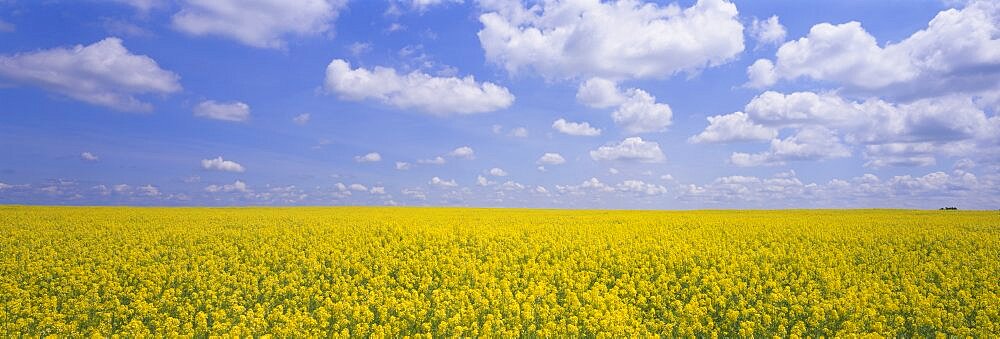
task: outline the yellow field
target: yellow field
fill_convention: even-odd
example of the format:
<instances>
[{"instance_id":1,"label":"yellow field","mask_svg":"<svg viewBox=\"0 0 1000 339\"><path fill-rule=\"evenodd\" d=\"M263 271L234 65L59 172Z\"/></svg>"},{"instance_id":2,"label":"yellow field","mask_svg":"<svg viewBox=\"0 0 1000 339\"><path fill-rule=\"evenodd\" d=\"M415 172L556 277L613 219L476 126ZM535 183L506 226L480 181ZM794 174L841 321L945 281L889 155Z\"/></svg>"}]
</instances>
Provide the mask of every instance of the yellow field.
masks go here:
<instances>
[{"instance_id":1,"label":"yellow field","mask_svg":"<svg viewBox=\"0 0 1000 339\"><path fill-rule=\"evenodd\" d=\"M737 211L660 212L418 208L92 208L8 206L0 210L0 336L66 334L242 335L271 334L282 336L540 336L837 335L849 334L994 336L1000 332L1000 222L999 212L869 210Z\"/></svg>"}]
</instances>

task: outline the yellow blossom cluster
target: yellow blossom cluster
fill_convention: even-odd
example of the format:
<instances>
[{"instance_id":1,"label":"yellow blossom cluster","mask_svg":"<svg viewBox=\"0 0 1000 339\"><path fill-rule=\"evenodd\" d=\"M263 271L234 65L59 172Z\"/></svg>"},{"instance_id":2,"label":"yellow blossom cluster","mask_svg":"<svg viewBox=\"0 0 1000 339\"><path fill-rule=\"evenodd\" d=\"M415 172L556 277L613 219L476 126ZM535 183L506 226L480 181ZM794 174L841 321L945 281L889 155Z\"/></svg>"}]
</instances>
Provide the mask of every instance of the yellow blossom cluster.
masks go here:
<instances>
[{"instance_id":1,"label":"yellow blossom cluster","mask_svg":"<svg viewBox=\"0 0 1000 339\"><path fill-rule=\"evenodd\" d=\"M1000 215L995 211L810 210L792 211L687 211L683 212L417 208L164 208L0 206L0 336L96 335L101 336L254 336L268 334L282 337L597 336L839 336L863 333L884 336L995 336L1000 330Z\"/></svg>"}]
</instances>

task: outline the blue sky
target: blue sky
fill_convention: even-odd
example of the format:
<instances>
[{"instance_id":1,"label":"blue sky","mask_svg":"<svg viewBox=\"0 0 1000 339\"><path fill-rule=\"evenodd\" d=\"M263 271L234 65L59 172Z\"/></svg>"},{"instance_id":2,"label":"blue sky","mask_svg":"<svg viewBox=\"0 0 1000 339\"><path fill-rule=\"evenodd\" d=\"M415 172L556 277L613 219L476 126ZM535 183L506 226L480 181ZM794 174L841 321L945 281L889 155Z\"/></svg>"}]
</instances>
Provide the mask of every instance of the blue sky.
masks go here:
<instances>
[{"instance_id":1,"label":"blue sky","mask_svg":"<svg viewBox=\"0 0 1000 339\"><path fill-rule=\"evenodd\" d=\"M0 203L99 205L432 205L650 209L835 207L998 208L1000 195L1000 6L989 1L830 1L588 1L408 0L372 1L310 0L189 0L0 1Z\"/></svg>"}]
</instances>

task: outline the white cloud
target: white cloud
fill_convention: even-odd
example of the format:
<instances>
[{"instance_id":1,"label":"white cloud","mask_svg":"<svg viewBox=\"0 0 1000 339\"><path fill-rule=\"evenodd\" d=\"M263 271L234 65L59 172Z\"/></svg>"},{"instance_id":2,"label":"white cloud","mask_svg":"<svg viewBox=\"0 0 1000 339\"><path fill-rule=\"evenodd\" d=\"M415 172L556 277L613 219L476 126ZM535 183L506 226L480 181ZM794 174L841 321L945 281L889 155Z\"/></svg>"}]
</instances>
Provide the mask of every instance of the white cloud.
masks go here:
<instances>
[{"instance_id":1,"label":"white cloud","mask_svg":"<svg viewBox=\"0 0 1000 339\"><path fill-rule=\"evenodd\" d=\"M446 161L443 157L439 156L433 158L429 159L419 159L417 162L420 164L443 165L442 164L446 163Z\"/></svg>"},{"instance_id":2,"label":"white cloud","mask_svg":"<svg viewBox=\"0 0 1000 339\"><path fill-rule=\"evenodd\" d=\"M81 153L80 158L85 161L90 161L90 162L99 160L99 157L90 152L85 152Z\"/></svg>"},{"instance_id":3,"label":"white cloud","mask_svg":"<svg viewBox=\"0 0 1000 339\"><path fill-rule=\"evenodd\" d=\"M355 156L354 159L355 161L360 163L373 162L378 162L382 160L381 156L379 153L375 152L371 152L364 155Z\"/></svg>"},{"instance_id":4,"label":"white cloud","mask_svg":"<svg viewBox=\"0 0 1000 339\"><path fill-rule=\"evenodd\" d=\"M868 145L865 148L864 157L869 160L864 164L865 167L874 168L878 168L890 166L928 166L936 164L936 159L934 155L936 147L933 143L926 142L924 143L895 143Z\"/></svg>"},{"instance_id":5,"label":"white cloud","mask_svg":"<svg viewBox=\"0 0 1000 339\"><path fill-rule=\"evenodd\" d=\"M468 146L464 146L457 148L447 154L448 156L456 158L468 159L470 160L475 158L474 150Z\"/></svg>"},{"instance_id":6,"label":"white cloud","mask_svg":"<svg viewBox=\"0 0 1000 339\"><path fill-rule=\"evenodd\" d=\"M508 180L499 186L498 188L502 190L509 191L521 191L525 189L524 185L516 182Z\"/></svg>"},{"instance_id":7,"label":"white cloud","mask_svg":"<svg viewBox=\"0 0 1000 339\"><path fill-rule=\"evenodd\" d=\"M489 180L485 177L481 175L478 175L476 180L476 184L479 186L489 186L495 184L495 182Z\"/></svg>"},{"instance_id":8,"label":"white cloud","mask_svg":"<svg viewBox=\"0 0 1000 339\"><path fill-rule=\"evenodd\" d=\"M552 128L563 134L578 136L598 136L601 134L601 130L590 126L589 122L583 122L579 123L573 122L569 122L562 118L561 118L552 123Z\"/></svg>"},{"instance_id":9,"label":"white cloud","mask_svg":"<svg viewBox=\"0 0 1000 339\"><path fill-rule=\"evenodd\" d=\"M779 44L785 41L786 33L786 29L781 24L777 15L774 15L765 20L759 20L755 17L750 28L750 34L760 45Z\"/></svg>"},{"instance_id":10,"label":"white cloud","mask_svg":"<svg viewBox=\"0 0 1000 339\"><path fill-rule=\"evenodd\" d=\"M477 33L488 60L503 66L509 73L536 72L547 78L565 78L598 76L612 78L663 78L680 71L694 71L728 62L743 52L743 28L738 19L738 12L734 4L719 0L700 0L694 6L682 9L675 4L664 6L636 1L605 2L593 1L548 1L525 9L523 5L500 1L487 1L480 3L486 13L479 16L484 28Z\"/></svg>"},{"instance_id":11,"label":"white cloud","mask_svg":"<svg viewBox=\"0 0 1000 339\"><path fill-rule=\"evenodd\" d=\"M503 177L508 175L508 173L502 169L500 168L496 168L496 167L489 170L489 174L493 176L499 177Z\"/></svg>"},{"instance_id":12,"label":"white cloud","mask_svg":"<svg viewBox=\"0 0 1000 339\"><path fill-rule=\"evenodd\" d=\"M579 102L594 108L604 108L617 106L616 110L612 113L612 117L616 124L623 127L628 133L635 134L661 131L671 124L672 111L669 105L656 102L656 98L645 91L637 88L631 88L623 92L619 90L616 84L610 80L599 78L592 78L580 85L576 97Z\"/></svg>"},{"instance_id":13,"label":"white cloud","mask_svg":"<svg viewBox=\"0 0 1000 339\"><path fill-rule=\"evenodd\" d=\"M638 193L648 195L659 195L667 193L667 190L664 186L650 183L646 183L640 180L626 180L616 186L616 189L622 192Z\"/></svg>"},{"instance_id":14,"label":"white cloud","mask_svg":"<svg viewBox=\"0 0 1000 339\"><path fill-rule=\"evenodd\" d=\"M830 93L796 92L789 94L767 91L754 98L746 105L745 110L753 121L771 126L796 126L806 124L826 124L841 126L862 120L864 116L860 107L853 105L837 95Z\"/></svg>"},{"instance_id":15,"label":"white cloud","mask_svg":"<svg viewBox=\"0 0 1000 339\"><path fill-rule=\"evenodd\" d=\"M615 82L604 78L594 77L580 84L576 96L577 101L587 106L595 108L606 108L621 105L626 99L619 89Z\"/></svg>"},{"instance_id":16,"label":"white cloud","mask_svg":"<svg viewBox=\"0 0 1000 339\"><path fill-rule=\"evenodd\" d=\"M380 186L372 186L369 192L371 194L379 195L383 195L386 194L385 189L384 187Z\"/></svg>"},{"instance_id":17,"label":"white cloud","mask_svg":"<svg viewBox=\"0 0 1000 339\"><path fill-rule=\"evenodd\" d=\"M212 35L233 39L246 45L259 48L286 48L285 38L289 36L310 36L329 32L340 11L347 3L343 0L185 0L181 6L181 10L172 17L173 27L183 32L197 36Z\"/></svg>"},{"instance_id":18,"label":"white cloud","mask_svg":"<svg viewBox=\"0 0 1000 339\"><path fill-rule=\"evenodd\" d=\"M367 192L368 190L368 188L361 184L355 183L350 185L349 184L348 188L353 191L362 192Z\"/></svg>"},{"instance_id":19,"label":"white cloud","mask_svg":"<svg viewBox=\"0 0 1000 339\"><path fill-rule=\"evenodd\" d=\"M837 25L823 23L813 26L807 36L785 43L778 49L771 74L766 74L764 65L754 64L750 84L767 85L779 79L790 80L804 78L841 84L855 91L883 94L907 98L936 96L955 92L972 93L996 88L995 80L1000 64L1000 40L996 33L1000 28L1000 6L994 1L972 1L962 10L951 9L939 12L929 23L927 27L896 43L885 43L882 47L857 21Z\"/></svg>"},{"instance_id":20,"label":"white cloud","mask_svg":"<svg viewBox=\"0 0 1000 339\"><path fill-rule=\"evenodd\" d=\"M233 161L225 160L220 156L213 159L205 159L201 160L202 168L208 170L212 170L243 173L246 169L242 165Z\"/></svg>"},{"instance_id":21,"label":"white cloud","mask_svg":"<svg viewBox=\"0 0 1000 339\"><path fill-rule=\"evenodd\" d=\"M347 46L347 48L350 53L356 57L360 56L372 50L373 43L368 42L355 42Z\"/></svg>"},{"instance_id":22,"label":"white cloud","mask_svg":"<svg viewBox=\"0 0 1000 339\"><path fill-rule=\"evenodd\" d=\"M616 189L606 184L605 184L596 178L591 178L578 185L555 185L556 190L561 193L566 194L582 195L588 191L597 192L612 192Z\"/></svg>"},{"instance_id":23,"label":"white cloud","mask_svg":"<svg viewBox=\"0 0 1000 339\"><path fill-rule=\"evenodd\" d=\"M745 86L753 88L762 88L770 86L777 82L778 78L774 71L774 64L770 60L764 59L757 59L752 65L748 67L747 71L748 81Z\"/></svg>"},{"instance_id":24,"label":"white cloud","mask_svg":"<svg viewBox=\"0 0 1000 339\"><path fill-rule=\"evenodd\" d=\"M240 192L245 193L249 192L249 187L244 181L236 180L233 184L217 185L213 184L205 187L205 191L212 193L225 192Z\"/></svg>"},{"instance_id":25,"label":"white cloud","mask_svg":"<svg viewBox=\"0 0 1000 339\"><path fill-rule=\"evenodd\" d=\"M590 151L591 158L598 161L607 160L635 161L649 163L659 163L665 161L665 157L660 148L657 142L645 141L640 137L629 137L617 144L611 144L599 147L597 150Z\"/></svg>"},{"instance_id":26,"label":"white cloud","mask_svg":"<svg viewBox=\"0 0 1000 339\"><path fill-rule=\"evenodd\" d=\"M429 182L431 185L445 188L456 187L459 185L454 181L456 180L447 180L439 179L441 178L434 176Z\"/></svg>"},{"instance_id":27,"label":"white cloud","mask_svg":"<svg viewBox=\"0 0 1000 339\"><path fill-rule=\"evenodd\" d=\"M153 9L161 7L166 4L164 0L112 0L112 1L125 4L133 7L143 13L146 13Z\"/></svg>"},{"instance_id":28,"label":"white cloud","mask_svg":"<svg viewBox=\"0 0 1000 339\"><path fill-rule=\"evenodd\" d=\"M168 94L180 91L179 76L172 72L161 69L157 63L148 56L133 54L123 46L120 39L111 37L87 46L77 45L70 48L56 48L12 55L0 55L0 76L5 77L17 82L39 87L81 101L122 111L135 111L144 112L152 110L152 105L139 99L135 96L145 94Z\"/></svg>"},{"instance_id":29,"label":"white cloud","mask_svg":"<svg viewBox=\"0 0 1000 339\"><path fill-rule=\"evenodd\" d=\"M620 173L620 171L618 169L614 168L609 168L609 174L614 175L616 175Z\"/></svg>"},{"instance_id":30,"label":"white cloud","mask_svg":"<svg viewBox=\"0 0 1000 339\"><path fill-rule=\"evenodd\" d=\"M429 9L431 7L445 4L452 3L458 4L463 3L463 0L396 0L398 1L407 4L409 7L422 13Z\"/></svg>"},{"instance_id":31,"label":"white cloud","mask_svg":"<svg viewBox=\"0 0 1000 339\"><path fill-rule=\"evenodd\" d=\"M700 134L690 137L688 141L694 143L711 143L744 141L765 141L777 137L778 133L776 129L763 126L752 122L747 114L743 112L737 112L726 115L721 115L708 117L709 125Z\"/></svg>"},{"instance_id":32,"label":"white cloud","mask_svg":"<svg viewBox=\"0 0 1000 339\"><path fill-rule=\"evenodd\" d=\"M120 194L126 195L131 194L131 188L128 184L124 184L113 185L112 189L115 193Z\"/></svg>"},{"instance_id":33,"label":"white cloud","mask_svg":"<svg viewBox=\"0 0 1000 339\"><path fill-rule=\"evenodd\" d=\"M528 137L528 130L524 127L517 127L512 130L511 129L510 135L516 137L523 138Z\"/></svg>"},{"instance_id":34,"label":"white cloud","mask_svg":"<svg viewBox=\"0 0 1000 339\"><path fill-rule=\"evenodd\" d=\"M406 162L397 162L399 161L395 162L395 168L402 171L404 170L408 170L412 167L410 163Z\"/></svg>"},{"instance_id":35,"label":"white cloud","mask_svg":"<svg viewBox=\"0 0 1000 339\"><path fill-rule=\"evenodd\" d=\"M616 124L623 127L625 131L634 134L662 131L671 124L672 115L672 111L669 105L655 102L655 97L644 91L639 89L630 89L627 94L628 98L612 113L612 117Z\"/></svg>"},{"instance_id":36,"label":"white cloud","mask_svg":"<svg viewBox=\"0 0 1000 339\"><path fill-rule=\"evenodd\" d=\"M302 125L304 125L308 123L311 119L311 114L309 113L303 113L294 117L292 120L295 124Z\"/></svg>"},{"instance_id":37,"label":"white cloud","mask_svg":"<svg viewBox=\"0 0 1000 339\"><path fill-rule=\"evenodd\" d=\"M137 191L139 195L151 197L155 196L159 196L162 194L161 193L158 188L147 184L148 185L141 186L137 188Z\"/></svg>"},{"instance_id":38,"label":"white cloud","mask_svg":"<svg viewBox=\"0 0 1000 339\"><path fill-rule=\"evenodd\" d=\"M401 192L404 196L408 196L419 200L426 200L427 198L426 194L422 191L417 189L407 189L405 188L401 190Z\"/></svg>"},{"instance_id":39,"label":"white cloud","mask_svg":"<svg viewBox=\"0 0 1000 339\"><path fill-rule=\"evenodd\" d=\"M556 153L545 153L537 160L537 164L546 165L559 165L565 163L566 161L560 154ZM544 171L544 166L539 169Z\"/></svg>"},{"instance_id":40,"label":"white cloud","mask_svg":"<svg viewBox=\"0 0 1000 339\"><path fill-rule=\"evenodd\" d=\"M710 118L710 125L700 134L688 140L695 142L712 142L761 140L780 129L790 129L797 133L807 130L826 130L824 138L778 140L771 136L772 152L776 147L796 145L800 148L810 148L805 143L819 143L817 152L832 152L825 156L781 156L767 152L759 154L737 153L731 157L732 163L744 165L779 164L791 159L807 160L846 156L850 153L844 144L863 147L867 167L904 166L922 166L934 164L938 155L988 157L997 155L996 147L1000 133L1000 118L990 117L979 107L973 98L959 94L917 100L907 103L890 103L874 97L861 102L847 100L835 93L798 92L787 94L767 91L752 99L745 107L746 114L738 112L729 115Z\"/></svg>"},{"instance_id":41,"label":"white cloud","mask_svg":"<svg viewBox=\"0 0 1000 339\"><path fill-rule=\"evenodd\" d=\"M802 129L792 136L784 139L772 139L769 151L753 154L734 152L729 161L738 166L782 165L787 161L816 160L850 157L851 151L842 144L834 132L823 127L811 126Z\"/></svg>"},{"instance_id":42,"label":"white cloud","mask_svg":"<svg viewBox=\"0 0 1000 339\"><path fill-rule=\"evenodd\" d=\"M843 179L833 179L826 183L802 183L793 171L779 173L767 178L748 176L737 176L721 177L706 185L685 185L679 200L700 200L709 203L728 203L733 206L801 207L808 206L837 207L898 207L935 208L963 202L984 206L993 206L998 201L992 198L981 199L985 193L998 183L961 170L955 170L950 173L934 172L921 176L902 175L884 179L872 174Z\"/></svg>"},{"instance_id":43,"label":"white cloud","mask_svg":"<svg viewBox=\"0 0 1000 339\"><path fill-rule=\"evenodd\" d=\"M247 104L238 101L234 102L219 103L213 100L208 100L202 102L195 106L194 111L194 116L224 121L241 122L247 121L250 117L250 108Z\"/></svg>"},{"instance_id":44,"label":"white cloud","mask_svg":"<svg viewBox=\"0 0 1000 339\"><path fill-rule=\"evenodd\" d=\"M507 108L514 102L515 98L506 88L490 82L478 83L471 75L463 78L451 77L436 77L417 71L402 75L398 74L394 68L376 67L372 70L362 68L352 69L348 62L340 59L334 59L327 68L325 86L326 90L346 100L356 100L373 99L401 109L415 109L434 115L443 116L455 114L468 114L489 112Z\"/></svg>"},{"instance_id":45,"label":"white cloud","mask_svg":"<svg viewBox=\"0 0 1000 339\"><path fill-rule=\"evenodd\" d=\"M967 171L975 167L976 167L976 162L970 159L960 159L954 163L953 168L959 170L963 170Z\"/></svg>"}]
</instances>

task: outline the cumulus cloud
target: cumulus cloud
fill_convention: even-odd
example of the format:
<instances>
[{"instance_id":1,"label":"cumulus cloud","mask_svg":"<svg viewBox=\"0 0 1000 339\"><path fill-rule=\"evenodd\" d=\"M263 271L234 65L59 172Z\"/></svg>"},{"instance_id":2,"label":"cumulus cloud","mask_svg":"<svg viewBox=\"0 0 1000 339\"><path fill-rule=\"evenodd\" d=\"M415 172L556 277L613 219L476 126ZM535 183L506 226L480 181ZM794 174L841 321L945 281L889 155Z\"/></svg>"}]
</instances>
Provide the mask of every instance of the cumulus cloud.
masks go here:
<instances>
[{"instance_id":1,"label":"cumulus cloud","mask_svg":"<svg viewBox=\"0 0 1000 339\"><path fill-rule=\"evenodd\" d=\"M476 82L473 76L467 76L463 78L453 77L436 77L418 71L414 71L404 75L398 74L394 68L376 67L371 70L362 68L352 69L348 62L340 59L335 59L327 66L325 85L326 90L346 100L359 100L372 99L400 109L413 109L440 116L459 114L469 114L489 112L507 108L513 103L515 98L506 88L490 82Z\"/></svg>"},{"instance_id":2,"label":"cumulus cloud","mask_svg":"<svg viewBox=\"0 0 1000 339\"><path fill-rule=\"evenodd\" d=\"M236 172L241 173L245 171L245 167L235 161L225 160L220 156L213 159L203 159L201 162L202 168L208 170L224 171L229 172Z\"/></svg>"},{"instance_id":3,"label":"cumulus cloud","mask_svg":"<svg viewBox=\"0 0 1000 339\"><path fill-rule=\"evenodd\" d=\"M141 12L146 13L153 9L161 7L165 4L166 0L112 0L112 1L128 5L133 7Z\"/></svg>"},{"instance_id":4,"label":"cumulus cloud","mask_svg":"<svg viewBox=\"0 0 1000 339\"><path fill-rule=\"evenodd\" d=\"M476 180L476 184L479 186L489 186L495 184L495 182L489 180L485 177L481 175L478 175Z\"/></svg>"},{"instance_id":5,"label":"cumulus cloud","mask_svg":"<svg viewBox=\"0 0 1000 339\"><path fill-rule=\"evenodd\" d=\"M439 156L429 159L419 159L417 162L420 164L441 165L446 163L446 161L443 157Z\"/></svg>"},{"instance_id":6,"label":"cumulus cloud","mask_svg":"<svg viewBox=\"0 0 1000 339\"><path fill-rule=\"evenodd\" d=\"M503 177L508 175L508 173L502 169L494 167L495 168L490 169L489 172L490 175L498 177Z\"/></svg>"},{"instance_id":7,"label":"cumulus cloud","mask_svg":"<svg viewBox=\"0 0 1000 339\"><path fill-rule=\"evenodd\" d=\"M759 20L755 17L750 28L750 34L760 45L779 44L785 41L786 31L785 27L780 23L777 15L774 15L765 20Z\"/></svg>"},{"instance_id":8,"label":"cumulus cloud","mask_svg":"<svg viewBox=\"0 0 1000 339\"><path fill-rule=\"evenodd\" d=\"M311 119L311 114L309 113L303 113L294 117L292 120L295 124L302 125L304 125L308 123Z\"/></svg>"},{"instance_id":9,"label":"cumulus cloud","mask_svg":"<svg viewBox=\"0 0 1000 339\"><path fill-rule=\"evenodd\" d=\"M734 152L729 160L737 166L782 165L787 161L816 160L850 157L851 153L849 149L842 144L834 132L822 127L813 126L803 129L794 135L784 139L772 139L769 151L753 154Z\"/></svg>"},{"instance_id":10,"label":"cumulus cloud","mask_svg":"<svg viewBox=\"0 0 1000 339\"><path fill-rule=\"evenodd\" d=\"M555 185L556 190L560 193L565 194L571 194L578 195L585 194L588 192L613 192L615 189L596 178L591 178L577 185Z\"/></svg>"},{"instance_id":11,"label":"cumulus cloud","mask_svg":"<svg viewBox=\"0 0 1000 339\"><path fill-rule=\"evenodd\" d=\"M580 84L576 96L577 101L587 106L595 108L606 108L621 105L627 98L623 95L615 82L604 78L594 77Z\"/></svg>"},{"instance_id":12,"label":"cumulus cloud","mask_svg":"<svg viewBox=\"0 0 1000 339\"><path fill-rule=\"evenodd\" d=\"M447 154L447 156L456 158L467 159L474 159L475 155L474 151L471 147L467 146L463 146L455 149Z\"/></svg>"},{"instance_id":13,"label":"cumulus cloud","mask_svg":"<svg viewBox=\"0 0 1000 339\"><path fill-rule=\"evenodd\" d=\"M617 144L611 144L599 147L597 150L590 151L591 158L598 161L614 160L629 161L634 161L648 163L660 163L665 161L665 157L660 148L658 143L650 141L645 141L640 137L629 137Z\"/></svg>"},{"instance_id":14,"label":"cumulus cloud","mask_svg":"<svg viewBox=\"0 0 1000 339\"><path fill-rule=\"evenodd\" d=\"M81 161L82 160L91 162L99 160L99 157L90 152L84 152L80 154Z\"/></svg>"},{"instance_id":15,"label":"cumulus cloud","mask_svg":"<svg viewBox=\"0 0 1000 339\"><path fill-rule=\"evenodd\" d=\"M865 167L874 168L878 168L890 166L897 167L904 166L908 167L917 166L928 166L936 164L936 159L934 155L936 146L933 143L925 142L923 143L895 143L868 145L865 147L864 156L868 161L864 164Z\"/></svg>"},{"instance_id":16,"label":"cumulus cloud","mask_svg":"<svg viewBox=\"0 0 1000 339\"><path fill-rule=\"evenodd\" d=\"M348 189L359 192L367 192L368 188L364 185L356 183L355 183L348 186Z\"/></svg>"},{"instance_id":17,"label":"cumulus cloud","mask_svg":"<svg viewBox=\"0 0 1000 339\"><path fill-rule=\"evenodd\" d=\"M435 186L445 188L457 187L459 185L454 181L456 180L444 180L436 176L429 181L429 185Z\"/></svg>"},{"instance_id":18,"label":"cumulus cloud","mask_svg":"<svg viewBox=\"0 0 1000 339\"><path fill-rule=\"evenodd\" d=\"M556 153L545 153L537 160L536 164L547 165L559 165L565 163L566 161L560 154Z\"/></svg>"},{"instance_id":19,"label":"cumulus cloud","mask_svg":"<svg viewBox=\"0 0 1000 339\"><path fill-rule=\"evenodd\" d=\"M661 185L649 183L639 180L626 180L616 186L616 189L623 192L635 193L649 195L659 195L667 193L667 188Z\"/></svg>"},{"instance_id":20,"label":"cumulus cloud","mask_svg":"<svg viewBox=\"0 0 1000 339\"><path fill-rule=\"evenodd\" d=\"M382 195L386 194L385 189L384 187L380 186L372 186L369 192L371 194L378 195Z\"/></svg>"},{"instance_id":21,"label":"cumulus cloud","mask_svg":"<svg viewBox=\"0 0 1000 339\"><path fill-rule=\"evenodd\" d=\"M993 1L972 1L962 9L949 9L938 13L925 28L898 42L882 45L857 22L838 24L823 23L813 26L805 37L784 43L778 50L774 62L759 62L752 65L750 85L767 86L781 79L788 80L805 78L843 85L854 91L906 98L929 97L958 92L973 93L996 88L994 80L1000 69L1000 39L996 34L1000 20L1000 5Z\"/></svg>"},{"instance_id":22,"label":"cumulus cloud","mask_svg":"<svg viewBox=\"0 0 1000 339\"><path fill-rule=\"evenodd\" d=\"M597 1L548 1L526 9L522 4L499 1L485 1L481 3L485 12L479 18L484 27L477 34L488 60L505 68L509 73L534 72L548 78L600 77L615 78L663 78L681 71L694 71L728 62L744 50L743 28L738 19L738 12L734 4L720 0L701 0L691 7L682 9L675 4L664 6L636 1L601 2Z\"/></svg>"},{"instance_id":23,"label":"cumulus cloud","mask_svg":"<svg viewBox=\"0 0 1000 339\"><path fill-rule=\"evenodd\" d=\"M78 45L68 48L56 48L12 55L0 55L0 76L24 84L34 86L81 101L122 111L148 112L152 110L152 105L137 98L140 94L168 94L180 91L179 76L172 72L160 68L156 61L147 56L133 54L123 46L121 39L110 37L87 46Z\"/></svg>"},{"instance_id":24,"label":"cumulus cloud","mask_svg":"<svg viewBox=\"0 0 1000 339\"><path fill-rule=\"evenodd\" d=\"M153 197L162 195L161 194L160 190L156 187L148 184L147 185L141 186L136 189L138 194L142 196Z\"/></svg>"},{"instance_id":25,"label":"cumulus cloud","mask_svg":"<svg viewBox=\"0 0 1000 339\"><path fill-rule=\"evenodd\" d=\"M375 152L371 152L364 155L355 156L354 159L355 161L360 163L373 162L378 162L382 160L381 156L379 153Z\"/></svg>"},{"instance_id":26,"label":"cumulus cloud","mask_svg":"<svg viewBox=\"0 0 1000 339\"><path fill-rule=\"evenodd\" d=\"M562 118L561 118L552 123L552 128L561 133L569 135L580 136L598 136L601 134L601 130L590 126L589 122L583 122L579 123L573 122L569 122Z\"/></svg>"},{"instance_id":27,"label":"cumulus cloud","mask_svg":"<svg viewBox=\"0 0 1000 339\"><path fill-rule=\"evenodd\" d=\"M498 186L498 189L506 191L521 191L525 189L526 188L523 184L513 181L509 180Z\"/></svg>"},{"instance_id":28,"label":"cumulus cloud","mask_svg":"<svg viewBox=\"0 0 1000 339\"><path fill-rule=\"evenodd\" d=\"M579 102L585 105L596 108L618 107L611 115L616 124L623 127L629 133L635 134L661 131L671 124L672 111L669 105L656 102L656 98L645 91L637 88L631 88L625 91L620 91L615 83L609 80L600 78L592 78L581 84L578 89L576 97Z\"/></svg>"},{"instance_id":29,"label":"cumulus cloud","mask_svg":"<svg viewBox=\"0 0 1000 339\"><path fill-rule=\"evenodd\" d=\"M401 162L397 161L396 163L395 161L395 169L403 171L408 170L412 167L410 163L406 162Z\"/></svg>"},{"instance_id":30,"label":"cumulus cloud","mask_svg":"<svg viewBox=\"0 0 1000 339\"><path fill-rule=\"evenodd\" d=\"M821 159L844 156L850 153L846 146L863 147L867 167L904 166L921 166L935 164L935 155L989 157L997 154L994 150L1000 134L1000 118L988 116L970 97L957 94L918 100L908 103L894 103L871 97L863 101L851 101L835 93L794 92L789 94L767 91L752 99L744 108L746 113L736 112L732 114L709 118L710 125L701 133L688 140L695 142L763 141L771 134L772 151L781 147L795 145L797 149L814 149L818 152L830 151L827 156L782 157L767 152L759 154L738 153L731 157L732 163L745 165L778 164L793 158L800 160ZM781 141L773 136L779 129L790 129L795 133L825 130L823 138L787 138ZM820 134L808 132L803 133L815 136Z\"/></svg>"},{"instance_id":31,"label":"cumulus cloud","mask_svg":"<svg viewBox=\"0 0 1000 339\"><path fill-rule=\"evenodd\" d=\"M510 136L522 138L525 138L529 136L528 130L524 127L517 127L513 129L512 129L510 133Z\"/></svg>"},{"instance_id":32,"label":"cumulus cloud","mask_svg":"<svg viewBox=\"0 0 1000 339\"><path fill-rule=\"evenodd\" d=\"M765 141L777 137L778 133L776 129L763 126L752 122L747 114L743 112L737 112L726 115L721 115L708 117L709 125L706 129L699 134L691 137L688 141L694 143L713 143L726 142L749 141Z\"/></svg>"},{"instance_id":33,"label":"cumulus cloud","mask_svg":"<svg viewBox=\"0 0 1000 339\"><path fill-rule=\"evenodd\" d=\"M247 121L250 117L250 106L240 101L232 102L225 102L221 103L213 100L207 100L200 103L194 107L194 116L218 120L236 122L242 122Z\"/></svg>"},{"instance_id":34,"label":"cumulus cloud","mask_svg":"<svg viewBox=\"0 0 1000 339\"><path fill-rule=\"evenodd\" d=\"M185 0L181 3L181 10L172 17L173 27L185 33L198 36L209 35L219 36L235 40L246 45L259 48L285 48L287 36L310 36L329 32L340 11L346 4L344 0Z\"/></svg>"},{"instance_id":35,"label":"cumulus cloud","mask_svg":"<svg viewBox=\"0 0 1000 339\"><path fill-rule=\"evenodd\" d=\"M233 184L217 185L213 184L205 187L205 191L212 193L225 192L238 192L245 193L249 192L249 187L244 181L236 180Z\"/></svg>"},{"instance_id":36,"label":"cumulus cloud","mask_svg":"<svg viewBox=\"0 0 1000 339\"><path fill-rule=\"evenodd\" d=\"M393 2L398 2L403 3L410 8L422 13L429 9L430 7L452 3L457 4L463 3L463 0L396 0Z\"/></svg>"},{"instance_id":37,"label":"cumulus cloud","mask_svg":"<svg viewBox=\"0 0 1000 339\"><path fill-rule=\"evenodd\" d=\"M707 203L728 204L732 206L757 206L778 207L801 206L890 207L939 207L943 204L951 205L961 201L982 206L991 206L998 201L993 197L982 199L983 193L998 183L956 168L952 173L937 171L920 176L898 175L884 180L873 174L865 174L852 178L832 179L825 183L804 183L797 178L794 171L776 173L772 177L736 176L720 177L705 185L681 185L681 193L678 199L682 201L701 201Z\"/></svg>"},{"instance_id":38,"label":"cumulus cloud","mask_svg":"<svg viewBox=\"0 0 1000 339\"><path fill-rule=\"evenodd\" d=\"M655 97L644 91L639 89L631 89L628 94L628 98L612 113L612 117L616 124L624 128L625 131L634 134L662 131L671 124L672 115L672 111L669 105L655 102Z\"/></svg>"}]
</instances>

